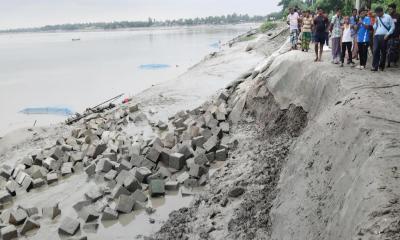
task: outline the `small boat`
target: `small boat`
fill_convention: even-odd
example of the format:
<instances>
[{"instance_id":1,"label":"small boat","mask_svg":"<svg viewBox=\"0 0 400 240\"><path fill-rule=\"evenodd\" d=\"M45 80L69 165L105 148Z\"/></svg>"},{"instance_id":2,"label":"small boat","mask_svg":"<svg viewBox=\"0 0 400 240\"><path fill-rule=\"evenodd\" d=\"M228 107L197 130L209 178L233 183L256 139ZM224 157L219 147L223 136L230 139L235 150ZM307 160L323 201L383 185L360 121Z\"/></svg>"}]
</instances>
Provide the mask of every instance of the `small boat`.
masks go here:
<instances>
[{"instance_id":1,"label":"small boat","mask_svg":"<svg viewBox=\"0 0 400 240\"><path fill-rule=\"evenodd\" d=\"M145 65L140 65L139 68L144 69L158 69L169 68L170 66L171 65L163 64L143 64Z\"/></svg>"},{"instance_id":2,"label":"small boat","mask_svg":"<svg viewBox=\"0 0 400 240\"><path fill-rule=\"evenodd\" d=\"M50 115L54 115L69 116L74 114L74 112L67 108L48 107L37 107L35 108L26 108L20 111L20 113L26 114L29 115L44 115L42 114Z\"/></svg>"}]
</instances>

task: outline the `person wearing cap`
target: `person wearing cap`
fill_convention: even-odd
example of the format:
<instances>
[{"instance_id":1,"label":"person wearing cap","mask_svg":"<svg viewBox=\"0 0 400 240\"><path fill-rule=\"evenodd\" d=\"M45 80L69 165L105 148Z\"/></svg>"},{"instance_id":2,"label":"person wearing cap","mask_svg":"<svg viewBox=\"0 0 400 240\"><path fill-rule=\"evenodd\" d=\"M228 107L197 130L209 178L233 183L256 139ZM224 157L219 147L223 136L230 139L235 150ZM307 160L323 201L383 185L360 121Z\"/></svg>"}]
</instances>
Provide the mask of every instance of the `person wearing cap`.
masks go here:
<instances>
[{"instance_id":1,"label":"person wearing cap","mask_svg":"<svg viewBox=\"0 0 400 240\"><path fill-rule=\"evenodd\" d=\"M383 7L377 7L375 10L376 16L375 23L373 27L375 31L374 35L373 54L373 60L372 67L371 71L377 72L379 68L382 72L385 68L387 55L387 42L391 34L393 34L395 27L394 21L390 15L384 13Z\"/></svg>"}]
</instances>

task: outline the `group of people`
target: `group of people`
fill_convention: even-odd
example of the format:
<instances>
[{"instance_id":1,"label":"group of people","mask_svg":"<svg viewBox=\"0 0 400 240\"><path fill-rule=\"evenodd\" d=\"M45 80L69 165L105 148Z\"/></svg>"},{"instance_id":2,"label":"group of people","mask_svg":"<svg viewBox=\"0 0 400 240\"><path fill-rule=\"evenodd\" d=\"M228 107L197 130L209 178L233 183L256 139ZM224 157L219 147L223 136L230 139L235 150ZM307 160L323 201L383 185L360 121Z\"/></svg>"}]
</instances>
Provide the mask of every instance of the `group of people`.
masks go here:
<instances>
[{"instance_id":1,"label":"group of people","mask_svg":"<svg viewBox=\"0 0 400 240\"><path fill-rule=\"evenodd\" d=\"M397 13L395 4L390 4L388 10L387 14L382 7L376 7L374 13L368 9L364 8L358 10L354 9L351 16L343 16L341 9L337 9L334 15L329 19L328 15L319 7L316 13L312 13L309 11L300 12L295 8L291 9L287 19L290 29L290 39L292 50L296 50L300 38L302 51L309 51L309 46L312 41L315 45L316 62L322 61L322 56L324 45L330 46L332 53L332 63L344 66L345 58L347 52L347 64L355 65L354 60L359 60L359 69L365 69L367 65L368 55L369 48L371 50L373 58L371 71L383 70L393 64L396 66L399 60L400 44L400 17Z\"/></svg>"}]
</instances>

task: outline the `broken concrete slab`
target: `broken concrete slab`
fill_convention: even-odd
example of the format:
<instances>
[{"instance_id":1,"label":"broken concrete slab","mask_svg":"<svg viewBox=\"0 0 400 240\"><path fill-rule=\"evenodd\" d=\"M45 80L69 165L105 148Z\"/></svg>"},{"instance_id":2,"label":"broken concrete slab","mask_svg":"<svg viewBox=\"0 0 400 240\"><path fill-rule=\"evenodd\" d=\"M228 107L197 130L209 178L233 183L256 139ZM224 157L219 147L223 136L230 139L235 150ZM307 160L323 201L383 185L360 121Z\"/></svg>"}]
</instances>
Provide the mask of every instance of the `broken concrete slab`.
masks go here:
<instances>
[{"instance_id":1,"label":"broken concrete slab","mask_svg":"<svg viewBox=\"0 0 400 240\"><path fill-rule=\"evenodd\" d=\"M212 133L210 129L206 128L200 130L200 134L207 140L212 137L213 134Z\"/></svg>"},{"instance_id":2,"label":"broken concrete slab","mask_svg":"<svg viewBox=\"0 0 400 240\"><path fill-rule=\"evenodd\" d=\"M118 172L115 170L112 169L104 175L104 179L108 180L109 181L115 179L115 176L116 178Z\"/></svg>"},{"instance_id":3,"label":"broken concrete slab","mask_svg":"<svg viewBox=\"0 0 400 240\"><path fill-rule=\"evenodd\" d=\"M133 154L130 161L133 166L138 167L146 167L150 169L155 169L157 165L156 163L149 160L142 156L135 154Z\"/></svg>"},{"instance_id":4,"label":"broken concrete slab","mask_svg":"<svg viewBox=\"0 0 400 240\"><path fill-rule=\"evenodd\" d=\"M103 197L104 193L99 187L94 187L88 191L84 194L85 196L86 197L93 202L94 202Z\"/></svg>"},{"instance_id":5,"label":"broken concrete slab","mask_svg":"<svg viewBox=\"0 0 400 240\"><path fill-rule=\"evenodd\" d=\"M78 214L81 219L86 223L94 221L98 219L99 217L99 215L90 207L84 207Z\"/></svg>"},{"instance_id":6,"label":"broken concrete slab","mask_svg":"<svg viewBox=\"0 0 400 240\"><path fill-rule=\"evenodd\" d=\"M193 138L193 144L194 146L203 148L203 144L207 141L204 136L200 136Z\"/></svg>"},{"instance_id":7,"label":"broken concrete slab","mask_svg":"<svg viewBox=\"0 0 400 240\"><path fill-rule=\"evenodd\" d=\"M128 191L133 192L137 190L142 188L140 183L132 173L128 173L130 174L125 178L123 185Z\"/></svg>"},{"instance_id":8,"label":"broken concrete slab","mask_svg":"<svg viewBox=\"0 0 400 240\"><path fill-rule=\"evenodd\" d=\"M120 171L117 175L115 179L117 183L122 185L127 176L131 173L130 172L126 170L121 170L123 171Z\"/></svg>"},{"instance_id":9,"label":"broken concrete slab","mask_svg":"<svg viewBox=\"0 0 400 240\"><path fill-rule=\"evenodd\" d=\"M206 154L208 161L211 162L215 161L215 152L210 152Z\"/></svg>"},{"instance_id":10,"label":"broken concrete slab","mask_svg":"<svg viewBox=\"0 0 400 240\"><path fill-rule=\"evenodd\" d=\"M66 162L62 164L61 170L61 174L64 176L72 173L73 163L74 162Z\"/></svg>"},{"instance_id":11,"label":"broken concrete slab","mask_svg":"<svg viewBox=\"0 0 400 240\"><path fill-rule=\"evenodd\" d=\"M190 178L190 176L188 172L184 172L177 177L177 181L181 184L183 184L186 180Z\"/></svg>"},{"instance_id":12,"label":"broken concrete slab","mask_svg":"<svg viewBox=\"0 0 400 240\"><path fill-rule=\"evenodd\" d=\"M96 164L92 163L90 165L85 168L85 170L86 174L90 177L94 175L96 171Z\"/></svg>"},{"instance_id":13,"label":"broken concrete slab","mask_svg":"<svg viewBox=\"0 0 400 240\"><path fill-rule=\"evenodd\" d=\"M128 161L124 159L120 162L119 168L118 166L118 171L126 170L130 171L128 170L132 169L133 165Z\"/></svg>"},{"instance_id":14,"label":"broken concrete slab","mask_svg":"<svg viewBox=\"0 0 400 240\"><path fill-rule=\"evenodd\" d=\"M0 229L2 230L0 231L2 239L5 240L9 240L14 239L18 237L18 233L16 227L13 225L9 225Z\"/></svg>"},{"instance_id":15,"label":"broken concrete slab","mask_svg":"<svg viewBox=\"0 0 400 240\"><path fill-rule=\"evenodd\" d=\"M87 223L82 226L83 231L87 233L96 233L98 229L99 225L97 222L93 222L91 223Z\"/></svg>"},{"instance_id":16,"label":"broken concrete slab","mask_svg":"<svg viewBox=\"0 0 400 240\"><path fill-rule=\"evenodd\" d=\"M44 185L45 183L45 181L43 179L39 178L38 179L34 179L32 185L33 183L33 188L38 188Z\"/></svg>"},{"instance_id":17,"label":"broken concrete slab","mask_svg":"<svg viewBox=\"0 0 400 240\"><path fill-rule=\"evenodd\" d=\"M92 201L90 200L84 200L80 201L76 203L71 207L75 208L73 209L78 212L82 210L83 208L92 204Z\"/></svg>"},{"instance_id":18,"label":"broken concrete slab","mask_svg":"<svg viewBox=\"0 0 400 240\"><path fill-rule=\"evenodd\" d=\"M116 201L116 206L115 210L119 212L125 213L129 213L132 212L133 209L135 204L135 200L131 197L126 195L120 195L117 202Z\"/></svg>"},{"instance_id":19,"label":"broken concrete slab","mask_svg":"<svg viewBox=\"0 0 400 240\"><path fill-rule=\"evenodd\" d=\"M165 194L165 185L164 180L158 179L154 179L149 182L149 192L152 197L163 195Z\"/></svg>"},{"instance_id":20,"label":"broken concrete slab","mask_svg":"<svg viewBox=\"0 0 400 240\"><path fill-rule=\"evenodd\" d=\"M46 158L43 162L43 166L49 170L57 170L58 166L57 162L54 158L50 157Z\"/></svg>"},{"instance_id":21,"label":"broken concrete slab","mask_svg":"<svg viewBox=\"0 0 400 240\"><path fill-rule=\"evenodd\" d=\"M48 170L43 167L35 165L34 165L26 171L33 179L43 178L47 175L48 171Z\"/></svg>"},{"instance_id":22,"label":"broken concrete slab","mask_svg":"<svg viewBox=\"0 0 400 240\"><path fill-rule=\"evenodd\" d=\"M30 191L30 190L33 186L33 180L29 175L25 177L21 185L23 187L21 188L28 192Z\"/></svg>"},{"instance_id":23,"label":"broken concrete slab","mask_svg":"<svg viewBox=\"0 0 400 240\"><path fill-rule=\"evenodd\" d=\"M16 191L18 187L18 183L17 183L13 180L12 179L8 181L7 182L5 186L5 188L9 193L10 195L14 196L16 195Z\"/></svg>"},{"instance_id":24,"label":"broken concrete slab","mask_svg":"<svg viewBox=\"0 0 400 240\"><path fill-rule=\"evenodd\" d=\"M212 136L211 138L207 140L207 142L203 145L205 150L208 152L215 151L218 146L218 137L216 136Z\"/></svg>"},{"instance_id":25,"label":"broken concrete slab","mask_svg":"<svg viewBox=\"0 0 400 240\"><path fill-rule=\"evenodd\" d=\"M183 197L190 196L194 194L192 190L192 189L185 187L181 187L181 193Z\"/></svg>"},{"instance_id":26,"label":"broken concrete slab","mask_svg":"<svg viewBox=\"0 0 400 240\"><path fill-rule=\"evenodd\" d=\"M0 170L0 176L6 179L7 180L9 179L13 172L13 168L11 166L7 165L3 165Z\"/></svg>"},{"instance_id":27,"label":"broken concrete slab","mask_svg":"<svg viewBox=\"0 0 400 240\"><path fill-rule=\"evenodd\" d=\"M146 158L150 160L155 163L158 163L159 159L162 149L159 147L154 146L150 148L148 154L147 152Z\"/></svg>"},{"instance_id":28,"label":"broken concrete slab","mask_svg":"<svg viewBox=\"0 0 400 240\"><path fill-rule=\"evenodd\" d=\"M22 185L22 183L26 176L27 178L28 174L22 171L18 171L20 172L18 173L16 178L15 179L16 182L20 185Z\"/></svg>"},{"instance_id":29,"label":"broken concrete slab","mask_svg":"<svg viewBox=\"0 0 400 240\"><path fill-rule=\"evenodd\" d=\"M22 227L20 232L22 233L20 234L25 234L30 231L36 229L40 228L40 224L36 221L30 218L27 218L24 223Z\"/></svg>"},{"instance_id":30,"label":"broken concrete slab","mask_svg":"<svg viewBox=\"0 0 400 240\"><path fill-rule=\"evenodd\" d=\"M195 164L199 165L203 165L207 163L209 161L206 154L205 153L201 153L199 154L195 154L194 161Z\"/></svg>"},{"instance_id":31,"label":"broken concrete slab","mask_svg":"<svg viewBox=\"0 0 400 240\"><path fill-rule=\"evenodd\" d=\"M173 133L167 133L163 140L164 146L165 147L170 149L174 147L176 143L176 138Z\"/></svg>"},{"instance_id":32,"label":"broken concrete slab","mask_svg":"<svg viewBox=\"0 0 400 240\"><path fill-rule=\"evenodd\" d=\"M67 217L63 219L58 229L59 232L62 233L67 234L72 236L73 235L77 232L80 227L80 222L77 220L70 217Z\"/></svg>"},{"instance_id":33,"label":"broken concrete slab","mask_svg":"<svg viewBox=\"0 0 400 240\"><path fill-rule=\"evenodd\" d=\"M196 178L200 178L203 174L207 173L208 169L203 166L196 164L195 164L191 166L189 171L189 175Z\"/></svg>"},{"instance_id":34,"label":"broken concrete slab","mask_svg":"<svg viewBox=\"0 0 400 240\"><path fill-rule=\"evenodd\" d=\"M230 129L230 124L227 122L221 122L219 125L219 126L224 133L229 133Z\"/></svg>"}]
</instances>

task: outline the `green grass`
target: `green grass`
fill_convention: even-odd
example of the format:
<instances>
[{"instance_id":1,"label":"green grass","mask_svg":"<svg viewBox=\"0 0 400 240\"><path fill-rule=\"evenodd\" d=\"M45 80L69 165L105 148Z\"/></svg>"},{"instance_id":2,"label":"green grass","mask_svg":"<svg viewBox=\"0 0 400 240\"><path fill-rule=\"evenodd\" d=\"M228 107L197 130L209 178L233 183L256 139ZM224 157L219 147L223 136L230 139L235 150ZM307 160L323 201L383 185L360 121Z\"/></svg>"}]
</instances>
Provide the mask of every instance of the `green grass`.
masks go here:
<instances>
[{"instance_id":1,"label":"green grass","mask_svg":"<svg viewBox=\"0 0 400 240\"><path fill-rule=\"evenodd\" d=\"M268 31L276 28L277 27L277 23L271 22L272 21L268 21L264 23L263 23L260 28L260 30L263 34L264 33Z\"/></svg>"},{"instance_id":2,"label":"green grass","mask_svg":"<svg viewBox=\"0 0 400 240\"><path fill-rule=\"evenodd\" d=\"M253 36L244 36L239 39L239 43L240 42L250 41L256 39L257 36L255 35L251 35Z\"/></svg>"}]
</instances>

